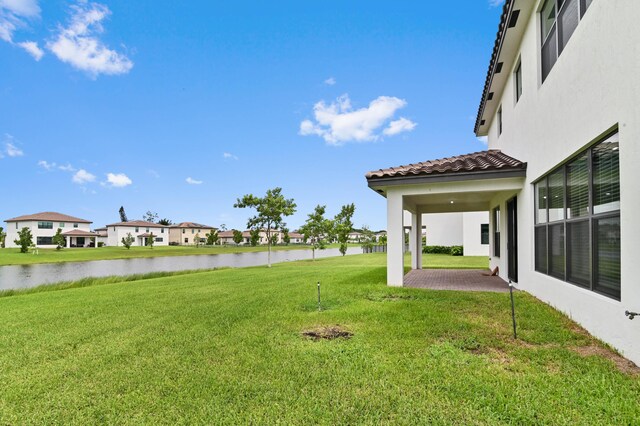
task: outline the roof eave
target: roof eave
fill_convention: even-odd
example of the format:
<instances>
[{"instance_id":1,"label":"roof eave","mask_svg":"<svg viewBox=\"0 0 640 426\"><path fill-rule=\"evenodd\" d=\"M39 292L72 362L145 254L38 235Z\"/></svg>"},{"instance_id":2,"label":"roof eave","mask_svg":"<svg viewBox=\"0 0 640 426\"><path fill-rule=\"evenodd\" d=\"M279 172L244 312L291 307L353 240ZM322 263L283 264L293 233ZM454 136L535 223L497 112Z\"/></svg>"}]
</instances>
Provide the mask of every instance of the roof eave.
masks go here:
<instances>
[{"instance_id":1,"label":"roof eave","mask_svg":"<svg viewBox=\"0 0 640 426\"><path fill-rule=\"evenodd\" d=\"M382 189L386 187L394 186L432 183L455 182L470 180L502 179L507 178L525 178L527 166L525 162L520 168L513 168L501 170L492 170L469 172L459 172L436 174L424 174L387 177L369 178L367 179L369 187L379 193L383 193Z\"/></svg>"}]
</instances>

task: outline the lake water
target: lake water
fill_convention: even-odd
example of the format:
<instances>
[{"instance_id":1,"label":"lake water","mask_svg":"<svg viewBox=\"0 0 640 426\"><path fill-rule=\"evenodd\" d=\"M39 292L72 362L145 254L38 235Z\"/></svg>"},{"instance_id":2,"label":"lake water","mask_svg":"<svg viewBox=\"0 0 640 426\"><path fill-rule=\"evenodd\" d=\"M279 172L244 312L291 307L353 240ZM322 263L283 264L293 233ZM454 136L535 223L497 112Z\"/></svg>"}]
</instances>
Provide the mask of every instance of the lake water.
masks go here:
<instances>
[{"instance_id":1,"label":"lake water","mask_svg":"<svg viewBox=\"0 0 640 426\"><path fill-rule=\"evenodd\" d=\"M95 261L83 262L71 262L51 264L0 266L0 290L28 288L65 281L73 281L88 277L122 276L155 272L168 272L185 270L206 269L225 267L245 267L267 265L267 252L253 252L246 253L163 257ZM299 260L312 259L312 250L282 250L272 252L271 259L273 263L279 263ZM339 249L316 250L316 258L322 258L340 256ZM363 249L353 247L348 249L347 255L361 254Z\"/></svg>"}]
</instances>

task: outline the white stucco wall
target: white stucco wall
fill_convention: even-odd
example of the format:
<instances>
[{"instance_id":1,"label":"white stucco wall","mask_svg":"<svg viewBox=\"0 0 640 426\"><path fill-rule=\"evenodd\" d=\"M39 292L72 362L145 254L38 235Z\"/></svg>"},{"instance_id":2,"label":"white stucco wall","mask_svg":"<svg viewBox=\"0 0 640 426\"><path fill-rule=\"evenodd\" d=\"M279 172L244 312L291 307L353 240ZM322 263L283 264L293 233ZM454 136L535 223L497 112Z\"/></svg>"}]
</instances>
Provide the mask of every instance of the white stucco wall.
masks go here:
<instances>
[{"instance_id":1,"label":"white stucco wall","mask_svg":"<svg viewBox=\"0 0 640 426\"><path fill-rule=\"evenodd\" d=\"M90 232L90 223L78 223L77 229L73 227L74 222L53 222L53 229L38 229L38 221L25 221L23 222L10 222L5 224L6 234L5 247L10 248L14 248L18 247L14 242L18 237L18 232L24 227L30 228L33 237L33 241L37 247L48 248L53 248L53 245L37 245L37 237L53 237L59 228L61 228L63 233L69 231L76 229ZM64 226L59 226L64 223Z\"/></svg>"},{"instance_id":2,"label":"white stucco wall","mask_svg":"<svg viewBox=\"0 0 640 426\"><path fill-rule=\"evenodd\" d=\"M426 227L425 229L427 245L432 246L451 246L460 245L464 246L464 254L468 256L489 256L489 245L485 245L481 244L481 224L489 224L489 212L457 212L455 213L431 213L422 215L422 225ZM411 226L412 222L410 212L404 211L404 222L405 226Z\"/></svg>"},{"instance_id":3,"label":"white stucco wall","mask_svg":"<svg viewBox=\"0 0 640 426\"><path fill-rule=\"evenodd\" d=\"M640 320L630 321L624 315L625 309L640 311L640 263L636 259L640 249L640 222L633 216L640 208L640 195L636 187L640 181L640 108L640 85L638 75L640 68L640 32L637 28L637 20L640 15L640 0L599 0L592 3L545 81L541 83L539 14L532 15L520 47L522 61L523 95L516 105L512 73L501 99L503 112L503 133L499 137L495 117L489 131L489 146L528 163L527 178L524 188L518 195L519 259L519 287L531 293L566 313L592 333L618 349L627 357L640 364ZM621 220L621 300L617 301L534 271L534 211L532 182L597 140L617 125L620 137ZM492 266L500 266L501 275L506 276L505 232L502 228L502 257L492 259ZM504 226L505 198L493 199L491 207L501 205Z\"/></svg>"},{"instance_id":4,"label":"white stucco wall","mask_svg":"<svg viewBox=\"0 0 640 426\"><path fill-rule=\"evenodd\" d=\"M135 226L123 226L120 225L116 226L109 226L107 229L107 246L122 246L121 240L130 232L135 239L133 246L141 246L138 236L147 233L147 227L143 226L138 227L138 232L135 232ZM155 246L169 246L169 233L168 228L159 226L157 227L149 227L149 232L152 232L155 236L163 239L163 241L154 243Z\"/></svg>"}]
</instances>

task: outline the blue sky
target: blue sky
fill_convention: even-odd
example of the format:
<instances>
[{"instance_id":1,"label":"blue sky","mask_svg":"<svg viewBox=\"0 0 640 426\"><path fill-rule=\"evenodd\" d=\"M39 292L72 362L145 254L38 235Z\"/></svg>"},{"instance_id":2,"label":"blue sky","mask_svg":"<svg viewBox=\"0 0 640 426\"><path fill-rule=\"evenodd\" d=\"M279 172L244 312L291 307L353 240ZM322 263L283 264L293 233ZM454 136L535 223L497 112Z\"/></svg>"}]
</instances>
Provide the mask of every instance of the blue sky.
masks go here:
<instances>
[{"instance_id":1,"label":"blue sky","mask_svg":"<svg viewBox=\"0 0 640 426\"><path fill-rule=\"evenodd\" d=\"M141 217L148 209L173 220L244 228L249 212L232 208L235 199L249 192L258 195L277 185L298 203L298 213L287 220L291 228L299 227L316 204L326 204L331 216L345 203L356 202L355 224L382 230L386 225L385 199L368 189L363 175L370 170L486 149L472 131L501 10L493 0L469 0L453 6L447 2L383 1L207 1L197 2L0 0L0 177L2 192L1 219L42 211L57 211L93 220L95 227L118 220L118 209L123 204L130 219Z\"/></svg>"}]
</instances>

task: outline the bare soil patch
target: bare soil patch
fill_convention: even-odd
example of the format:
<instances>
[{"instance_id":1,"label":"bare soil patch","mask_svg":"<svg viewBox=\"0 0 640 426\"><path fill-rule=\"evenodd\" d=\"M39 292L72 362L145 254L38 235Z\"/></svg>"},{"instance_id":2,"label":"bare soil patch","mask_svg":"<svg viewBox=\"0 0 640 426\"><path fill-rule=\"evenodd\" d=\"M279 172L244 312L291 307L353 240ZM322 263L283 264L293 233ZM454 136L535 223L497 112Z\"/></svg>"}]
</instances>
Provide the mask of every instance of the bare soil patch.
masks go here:
<instances>
[{"instance_id":1,"label":"bare soil patch","mask_svg":"<svg viewBox=\"0 0 640 426\"><path fill-rule=\"evenodd\" d=\"M604 347L593 345L570 348L575 352L582 356L599 356L611 360L616 366L621 373L632 375L640 375L640 368L631 361L626 359L613 351Z\"/></svg>"},{"instance_id":2,"label":"bare soil patch","mask_svg":"<svg viewBox=\"0 0 640 426\"><path fill-rule=\"evenodd\" d=\"M322 340L347 339L351 338L353 334L340 326L336 325L337 326L323 326L308 330L303 331L302 335L316 341Z\"/></svg>"}]
</instances>

